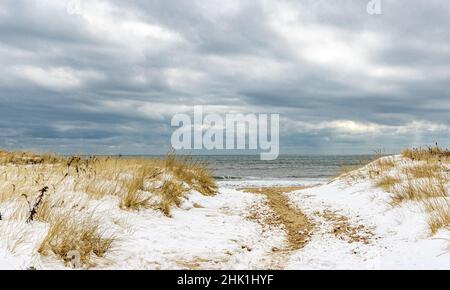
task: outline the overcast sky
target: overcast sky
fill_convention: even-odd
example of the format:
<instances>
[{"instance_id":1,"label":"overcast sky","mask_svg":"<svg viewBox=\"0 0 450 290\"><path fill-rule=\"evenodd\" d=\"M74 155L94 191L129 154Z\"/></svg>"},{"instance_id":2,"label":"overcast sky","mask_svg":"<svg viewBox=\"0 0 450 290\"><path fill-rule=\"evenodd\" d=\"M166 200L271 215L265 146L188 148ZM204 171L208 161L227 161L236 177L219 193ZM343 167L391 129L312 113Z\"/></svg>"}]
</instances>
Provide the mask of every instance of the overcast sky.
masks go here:
<instances>
[{"instance_id":1,"label":"overcast sky","mask_svg":"<svg viewBox=\"0 0 450 290\"><path fill-rule=\"evenodd\" d=\"M247 113L268 112L281 113L281 153L368 153L383 148L390 153L407 146L439 143L444 146L449 146L450 121L450 6L446 0L382 0L382 15L369 15L366 10L367 0L327 0L281 1L222 0L176 1L0 0L0 147L10 149L29 149L67 153L107 153L138 154L165 153L170 146L170 120L176 112L190 112L193 105L205 105L208 111L221 113L240 112Z\"/></svg>"}]
</instances>

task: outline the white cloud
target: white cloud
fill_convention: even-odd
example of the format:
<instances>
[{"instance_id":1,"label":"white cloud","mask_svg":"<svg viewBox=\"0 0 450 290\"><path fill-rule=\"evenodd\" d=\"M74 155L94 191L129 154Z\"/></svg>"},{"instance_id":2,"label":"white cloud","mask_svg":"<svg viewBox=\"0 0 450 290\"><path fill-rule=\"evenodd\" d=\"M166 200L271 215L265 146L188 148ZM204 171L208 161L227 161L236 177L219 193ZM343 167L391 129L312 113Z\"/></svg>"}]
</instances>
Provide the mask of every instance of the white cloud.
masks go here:
<instances>
[{"instance_id":1,"label":"white cloud","mask_svg":"<svg viewBox=\"0 0 450 290\"><path fill-rule=\"evenodd\" d=\"M95 110L101 112L113 112L118 114L134 116L140 116L147 119L152 120L156 120L160 121L169 118L178 113L184 113L192 111L193 107L189 105L180 105L164 103L150 102L130 100L108 100L106 101L101 101L96 107L86 108L88 110Z\"/></svg>"},{"instance_id":2,"label":"white cloud","mask_svg":"<svg viewBox=\"0 0 450 290\"><path fill-rule=\"evenodd\" d=\"M414 134L418 132L450 132L450 126L443 124L420 120L416 120L400 125L389 125L366 122L362 122L351 120L334 120L315 123L311 122L295 121L285 120L288 130L294 130L297 132L316 132L318 133L325 130L331 130L332 134L364 135L397 134Z\"/></svg>"},{"instance_id":3,"label":"white cloud","mask_svg":"<svg viewBox=\"0 0 450 290\"><path fill-rule=\"evenodd\" d=\"M160 52L169 47L183 42L182 36L178 33L157 23L148 23L143 20L137 15L137 11L121 9L108 2L95 0L95 1L84 1L80 17L84 21L86 29L97 38L123 48L126 50L124 57L142 57L144 52Z\"/></svg>"},{"instance_id":4,"label":"white cloud","mask_svg":"<svg viewBox=\"0 0 450 290\"><path fill-rule=\"evenodd\" d=\"M221 18L224 18L232 16L239 12L242 4L243 4L241 0L229 0L225 1L221 0L210 0L206 1L202 0L195 0L195 6L199 7L200 11L201 11L203 16L211 20L212 21L216 21Z\"/></svg>"},{"instance_id":5,"label":"white cloud","mask_svg":"<svg viewBox=\"0 0 450 290\"><path fill-rule=\"evenodd\" d=\"M335 130L339 133L352 134L372 134L381 132L382 129L387 127L382 125L371 123L360 122L349 120L334 120L332 121L327 121L315 123L298 121L300 122L294 122L290 127L294 126L297 131L304 132L318 132L324 130Z\"/></svg>"},{"instance_id":6,"label":"white cloud","mask_svg":"<svg viewBox=\"0 0 450 290\"><path fill-rule=\"evenodd\" d=\"M169 68L164 71L164 75L165 75L168 83L173 89L182 91L191 90L195 90L200 87L206 82L208 81L208 76L203 72L187 68L175 67L173 68Z\"/></svg>"},{"instance_id":7,"label":"white cloud","mask_svg":"<svg viewBox=\"0 0 450 290\"><path fill-rule=\"evenodd\" d=\"M46 68L35 66L29 66L17 66L13 68L13 73L15 76L31 82L35 84L46 88L60 90L69 89L73 89L82 87L85 81L102 79L102 75L98 72L86 70L87 71L77 70L67 67L52 67Z\"/></svg>"},{"instance_id":8,"label":"white cloud","mask_svg":"<svg viewBox=\"0 0 450 290\"><path fill-rule=\"evenodd\" d=\"M397 82L403 80L416 80L424 78L422 72L412 67L407 67L399 65L386 65L375 61L374 54L382 50L388 39L384 34L373 31L362 30L351 33L337 26L326 25L319 22L306 21L307 17L301 10L295 8L292 3L278 2L274 5L270 5L269 20L269 25L276 35L282 38L289 50L301 61L313 64L325 71L335 74L335 79L348 85L369 92L376 90L382 92L394 92L399 91L400 87Z\"/></svg>"},{"instance_id":9,"label":"white cloud","mask_svg":"<svg viewBox=\"0 0 450 290\"><path fill-rule=\"evenodd\" d=\"M238 77L241 80L246 80L272 81L285 74L288 67L287 64L276 59L250 55L235 55L231 56L211 56L207 58L208 62L211 67L223 68L217 72L219 74Z\"/></svg>"},{"instance_id":10,"label":"white cloud","mask_svg":"<svg viewBox=\"0 0 450 290\"><path fill-rule=\"evenodd\" d=\"M342 132L347 133L353 134L368 133L378 133L384 127L382 126L377 124L371 123L365 123L348 120L337 120L335 121L319 123L319 127L327 128L331 129L335 129Z\"/></svg>"},{"instance_id":11,"label":"white cloud","mask_svg":"<svg viewBox=\"0 0 450 290\"><path fill-rule=\"evenodd\" d=\"M405 134L413 132L446 132L444 131L450 132L450 126L448 125L430 122L428 121L413 121L403 126L400 126L396 128L396 132L400 134Z\"/></svg>"}]
</instances>

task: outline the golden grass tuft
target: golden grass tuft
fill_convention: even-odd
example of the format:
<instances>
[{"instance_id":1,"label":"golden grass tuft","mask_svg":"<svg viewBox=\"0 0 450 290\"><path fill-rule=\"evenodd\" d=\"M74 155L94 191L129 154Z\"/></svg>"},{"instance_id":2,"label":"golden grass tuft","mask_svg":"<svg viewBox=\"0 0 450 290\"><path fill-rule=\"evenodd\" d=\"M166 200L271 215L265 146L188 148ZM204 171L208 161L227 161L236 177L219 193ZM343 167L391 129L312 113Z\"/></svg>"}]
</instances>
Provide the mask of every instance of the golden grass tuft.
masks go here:
<instances>
[{"instance_id":1,"label":"golden grass tuft","mask_svg":"<svg viewBox=\"0 0 450 290\"><path fill-rule=\"evenodd\" d=\"M133 175L130 180L126 180L124 183L125 192L121 199L121 209L129 209L136 210L142 208L149 208L150 206L151 195L145 191L146 181L148 179L152 179L158 174L156 169L144 168L139 168Z\"/></svg>"},{"instance_id":2,"label":"golden grass tuft","mask_svg":"<svg viewBox=\"0 0 450 290\"><path fill-rule=\"evenodd\" d=\"M79 259L78 264L70 264L77 267L85 266L89 267L94 266L92 258L97 257L103 257L107 251L111 250L116 239L112 234L108 234L106 230L102 227L103 222L95 213L95 209L89 208L88 203L89 201L86 196L74 194L69 195L63 192L44 195L42 201L36 209L36 214L33 222L39 222L49 224L49 229L44 239L39 246L38 252L43 255L48 255L52 254L66 262L66 266L73 262L69 253L76 253ZM26 214L23 214L24 208L22 208L22 213L16 216L23 218L28 216L30 208L26 208Z\"/></svg>"},{"instance_id":3,"label":"golden grass tuft","mask_svg":"<svg viewBox=\"0 0 450 290\"><path fill-rule=\"evenodd\" d=\"M424 178L429 179L444 179L446 178L443 173L446 169L441 165L437 163L421 163L413 166L403 168L403 172L411 179L420 179Z\"/></svg>"},{"instance_id":4,"label":"golden grass tuft","mask_svg":"<svg viewBox=\"0 0 450 290\"><path fill-rule=\"evenodd\" d=\"M111 250L115 239L112 235L107 234L105 230L103 230L99 221L90 216L74 215L68 212L67 214L53 215L50 221L50 227L48 233L39 247L38 252L43 255L48 255L52 253L66 262L70 262L71 257L67 257L69 252L74 252L78 253L81 265L93 266L92 259L94 255L98 257L103 257L107 251Z\"/></svg>"},{"instance_id":5,"label":"golden grass tuft","mask_svg":"<svg viewBox=\"0 0 450 290\"><path fill-rule=\"evenodd\" d=\"M388 175L387 176L383 176L376 184L376 186L382 188L384 191L388 192L392 192L393 189L396 185L401 183L401 178Z\"/></svg>"},{"instance_id":6,"label":"golden grass tuft","mask_svg":"<svg viewBox=\"0 0 450 290\"><path fill-rule=\"evenodd\" d=\"M170 210L173 205L180 206L183 198L188 190L182 183L174 181L165 181L161 187L157 189L157 193L161 196L161 201L155 206L159 209L166 215L168 216L172 215Z\"/></svg>"},{"instance_id":7,"label":"golden grass tuft","mask_svg":"<svg viewBox=\"0 0 450 290\"><path fill-rule=\"evenodd\" d=\"M424 210L428 213L428 225L430 230L432 234L436 234L439 230L445 228L450 230L450 201L448 197L446 198L434 199L430 199L423 202L423 206Z\"/></svg>"},{"instance_id":8,"label":"golden grass tuft","mask_svg":"<svg viewBox=\"0 0 450 290\"><path fill-rule=\"evenodd\" d=\"M419 147L419 148L406 149L402 151L402 156L410 159L416 161L433 161L450 162L450 150L445 148L445 149L440 147L437 145L435 146L430 146L426 148Z\"/></svg>"},{"instance_id":9,"label":"golden grass tuft","mask_svg":"<svg viewBox=\"0 0 450 290\"><path fill-rule=\"evenodd\" d=\"M389 157L385 158L382 158L378 159L371 164L371 166L375 169L380 170L378 171L384 172L388 171L394 168L395 168L396 165L395 160Z\"/></svg>"},{"instance_id":10,"label":"golden grass tuft","mask_svg":"<svg viewBox=\"0 0 450 290\"><path fill-rule=\"evenodd\" d=\"M185 182L195 190L205 195L209 196L213 195L217 193L217 185L211 173L208 168L208 164L205 162L196 161L190 157L178 158L172 150L167 156L165 162L165 168L180 180Z\"/></svg>"},{"instance_id":11,"label":"golden grass tuft","mask_svg":"<svg viewBox=\"0 0 450 290\"><path fill-rule=\"evenodd\" d=\"M395 161L391 158L380 158L372 162L367 166L368 170L368 176L371 180L372 179L379 177L393 169L396 165Z\"/></svg>"},{"instance_id":12,"label":"golden grass tuft","mask_svg":"<svg viewBox=\"0 0 450 290\"><path fill-rule=\"evenodd\" d=\"M11 164L19 165L34 164L51 164L63 162L65 158L61 157L51 154L42 154L38 155L30 152L14 152L4 151L0 150L0 165Z\"/></svg>"},{"instance_id":13,"label":"golden grass tuft","mask_svg":"<svg viewBox=\"0 0 450 290\"><path fill-rule=\"evenodd\" d=\"M448 192L447 185L442 180L430 179L424 180L410 180L405 184L401 186L396 187L394 191L391 200L391 204L394 206L399 204L405 201L423 201L431 198L448 197Z\"/></svg>"}]
</instances>

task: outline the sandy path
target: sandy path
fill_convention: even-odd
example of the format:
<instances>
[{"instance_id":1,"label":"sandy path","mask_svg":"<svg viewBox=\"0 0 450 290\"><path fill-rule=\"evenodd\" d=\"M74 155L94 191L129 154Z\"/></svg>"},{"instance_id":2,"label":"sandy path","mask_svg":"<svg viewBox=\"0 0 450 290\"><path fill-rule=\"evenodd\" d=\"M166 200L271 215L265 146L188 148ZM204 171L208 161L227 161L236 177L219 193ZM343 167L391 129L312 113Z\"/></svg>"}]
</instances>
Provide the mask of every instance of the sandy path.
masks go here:
<instances>
[{"instance_id":1,"label":"sandy path","mask_svg":"<svg viewBox=\"0 0 450 290\"><path fill-rule=\"evenodd\" d=\"M377 234L377 230L375 226L371 221L350 210L343 210L343 208L336 206L317 198L307 190L297 192L290 192L286 194L290 201L298 205L301 211L314 223L315 227L308 244L299 251L292 253L287 264L287 269L379 269L382 261L380 255L384 250L385 246L380 238Z\"/></svg>"},{"instance_id":2,"label":"sandy path","mask_svg":"<svg viewBox=\"0 0 450 290\"><path fill-rule=\"evenodd\" d=\"M134 218L139 218L138 226L123 243L120 261L120 268L165 269L268 269L306 268L310 265L319 268L333 265L321 258L323 252L339 240L343 251L353 256L353 248L347 243L368 244L371 236L365 227L354 223L344 215L333 211L327 207L318 208L314 205L309 206L308 195L301 191L304 187L255 187L257 188L223 189L221 193L212 197L193 195L189 202L192 206L186 205L179 209L174 209L172 219L148 211L148 216L141 214ZM300 203L294 203L291 194L299 198ZM305 253L307 254L308 262L302 263ZM311 248L318 250L311 252L307 250ZM118 267L117 263L111 267Z\"/></svg>"},{"instance_id":3,"label":"sandy path","mask_svg":"<svg viewBox=\"0 0 450 290\"><path fill-rule=\"evenodd\" d=\"M174 235L172 239L184 246L175 248L165 244L161 246L161 256L165 257L166 261L160 268L207 269L285 269L292 253L301 249L309 242L314 226L310 219L290 203L289 199L285 193L301 189L304 187L265 187L263 188L245 188L237 190L226 191L216 196L206 198L201 196L204 206L186 211L175 211L174 218L178 220L177 226L168 219L167 223L175 229L168 231ZM203 243L202 247L192 247L193 239L196 244ZM180 230L185 227L189 227L190 231ZM148 240L141 244L148 244Z\"/></svg>"},{"instance_id":4,"label":"sandy path","mask_svg":"<svg viewBox=\"0 0 450 290\"><path fill-rule=\"evenodd\" d=\"M240 191L263 195L265 198L266 204L270 210L270 214L261 212L261 207L257 206L252 208L252 213L249 218L257 222L270 229L281 227L284 231L287 243L278 247L273 247L268 259L269 263L264 267L272 269L283 269L292 252L302 249L309 241L314 225L307 216L291 204L285 193L303 189L305 187L264 187L260 188L244 188Z\"/></svg>"},{"instance_id":5,"label":"sandy path","mask_svg":"<svg viewBox=\"0 0 450 290\"><path fill-rule=\"evenodd\" d=\"M252 211L251 219L266 226L269 230L278 227L282 228L286 236L286 243L275 248L268 255L269 262L261 267L273 269L288 269L293 257L301 253L306 246L311 247L316 247L308 243L317 243L317 236L321 236L324 242L340 243L335 241L341 241L345 252L349 252L353 257L356 252L353 244L364 244L368 248L375 237L370 228L360 223L356 223L341 213L336 212L331 208L313 211L304 211L293 204L289 195L296 191L307 189L307 187L263 187L259 188L243 188L242 191L263 195L266 201L265 202L272 213L261 213L261 207L255 206ZM320 256L316 256L317 260L321 260ZM304 196L305 202L308 197Z\"/></svg>"},{"instance_id":6,"label":"sandy path","mask_svg":"<svg viewBox=\"0 0 450 290\"><path fill-rule=\"evenodd\" d=\"M255 193L264 195L267 199L267 204L273 212L271 219L264 219L264 223L269 223L275 225L280 225L284 227L287 236L288 244L288 250L297 250L302 248L309 241L309 237L313 227L313 225L307 217L300 211L291 205L288 198L284 193L291 192L297 190L304 189L299 187L276 187L272 188L249 188L241 189L245 192Z\"/></svg>"}]
</instances>

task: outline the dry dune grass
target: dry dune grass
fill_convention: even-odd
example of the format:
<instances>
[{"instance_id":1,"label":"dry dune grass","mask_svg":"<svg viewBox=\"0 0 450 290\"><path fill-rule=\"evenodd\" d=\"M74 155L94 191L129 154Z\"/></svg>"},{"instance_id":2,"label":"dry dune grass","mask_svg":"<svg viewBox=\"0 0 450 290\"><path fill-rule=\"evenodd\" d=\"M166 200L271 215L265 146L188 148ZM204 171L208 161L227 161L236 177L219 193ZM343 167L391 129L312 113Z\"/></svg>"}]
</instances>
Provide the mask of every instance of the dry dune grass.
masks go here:
<instances>
[{"instance_id":1,"label":"dry dune grass","mask_svg":"<svg viewBox=\"0 0 450 290\"><path fill-rule=\"evenodd\" d=\"M340 176L343 180L350 181L373 180L376 187L379 187L390 194L390 202L391 206L398 206L407 201L411 201L417 203L424 211L428 216L428 222L430 230L433 234L443 228L450 228L449 218L450 212L449 195L448 190L449 186L450 158L450 150L441 148L436 145L433 147L406 149L402 151L403 160L392 157L385 157L379 158L362 167L350 168L345 174ZM376 154L376 157L381 157L381 154Z\"/></svg>"},{"instance_id":2,"label":"dry dune grass","mask_svg":"<svg viewBox=\"0 0 450 290\"><path fill-rule=\"evenodd\" d=\"M188 189L183 183L171 180L166 180L156 191L157 194L162 197L160 201L155 206L162 211L165 215L170 216L170 210L173 205L180 206L182 201L182 198L188 190Z\"/></svg>"},{"instance_id":3,"label":"dry dune grass","mask_svg":"<svg viewBox=\"0 0 450 290\"><path fill-rule=\"evenodd\" d=\"M376 186L379 187L388 192L391 192L396 185L400 183L401 183L401 179L399 177L395 177L390 175L385 175L387 176L384 176L377 181Z\"/></svg>"},{"instance_id":4,"label":"dry dune grass","mask_svg":"<svg viewBox=\"0 0 450 290\"><path fill-rule=\"evenodd\" d=\"M179 158L173 152L164 159L140 159L109 157L92 157L86 158L76 157L52 157L49 164L45 163L29 164L28 162L10 163L9 160L21 157L24 161L37 156L26 153L10 153L14 158L5 158L9 162L4 163L0 162L0 202L16 197L25 195L31 198L36 195L39 189L45 186L49 186L51 191L56 191L62 188L69 191L85 192L93 198L100 199L107 195L118 196L121 200L121 208L133 210L150 207L151 194L155 193L163 201L166 213L169 207L177 204L182 197L192 188L205 195L214 195L217 191L217 186L205 164L196 161L190 158Z\"/></svg>"},{"instance_id":5,"label":"dry dune grass","mask_svg":"<svg viewBox=\"0 0 450 290\"><path fill-rule=\"evenodd\" d=\"M406 174L409 179L435 179L445 181L446 179L446 168L440 164L436 163L420 163L413 166L403 168L403 172Z\"/></svg>"},{"instance_id":6,"label":"dry dune grass","mask_svg":"<svg viewBox=\"0 0 450 290\"><path fill-rule=\"evenodd\" d=\"M375 179L381 176L383 176L388 172L393 169L396 165L395 160L390 157L381 157L373 161L366 166L367 171L367 175L364 175L364 179L365 178L369 177L371 179ZM382 155L377 155L380 156Z\"/></svg>"},{"instance_id":7,"label":"dry dune grass","mask_svg":"<svg viewBox=\"0 0 450 290\"><path fill-rule=\"evenodd\" d=\"M383 156L387 156L383 152L383 150L375 150L372 156L366 160L360 161L358 164L341 166L340 170L336 178L344 178L355 181L359 180L363 180L367 178L373 179L379 176L383 173L392 169L395 165L395 161L390 158L383 158ZM364 168L368 170L368 174L361 172Z\"/></svg>"},{"instance_id":8,"label":"dry dune grass","mask_svg":"<svg viewBox=\"0 0 450 290\"><path fill-rule=\"evenodd\" d=\"M448 164L450 160L450 150L437 147L406 149L402 151L402 156L410 160L408 163L402 165L380 160L369 165L369 168L374 165L380 170L376 172L376 186L391 194L391 206L398 206L407 201L411 201L417 203L428 216L428 223L431 233L434 234L440 229L450 227L450 207L448 187L449 183L448 172ZM374 170L370 168L369 173Z\"/></svg>"},{"instance_id":9,"label":"dry dune grass","mask_svg":"<svg viewBox=\"0 0 450 290\"><path fill-rule=\"evenodd\" d=\"M56 255L67 262L71 262L68 253L76 251L79 256L80 262L83 265L92 266L92 255L99 257L103 257L107 251L111 250L115 240L114 236L107 234L98 220L92 217L68 214L60 214L52 215L49 221L50 228L39 248L39 253L43 255L47 255L52 253Z\"/></svg>"},{"instance_id":10,"label":"dry dune grass","mask_svg":"<svg viewBox=\"0 0 450 290\"><path fill-rule=\"evenodd\" d=\"M18 165L31 164L40 164L44 163L48 164L60 162L62 157L59 157L55 155L49 154L43 154L37 155L33 153L29 152L12 152L0 150L0 164L14 164Z\"/></svg>"},{"instance_id":11,"label":"dry dune grass","mask_svg":"<svg viewBox=\"0 0 450 290\"><path fill-rule=\"evenodd\" d=\"M151 188L147 186L146 182L155 178L162 173L157 169L144 166L136 170L130 178L126 178L123 183L124 192L121 197L121 203L120 207L123 209L128 209L137 210L141 208L147 208L151 207L151 202L152 196L149 192L150 189L154 192L155 188Z\"/></svg>"},{"instance_id":12,"label":"dry dune grass","mask_svg":"<svg viewBox=\"0 0 450 290\"><path fill-rule=\"evenodd\" d=\"M109 250L111 249L115 240L114 236L107 234L102 228L102 224L101 220L94 216L96 210L88 209L87 204L87 200L83 200L83 196L67 195L62 192L60 193L52 193L48 195L43 195L42 201L38 204L36 200L25 196L17 198L17 202L21 202L12 214L8 218L16 222L29 223L31 227L35 227L35 223L44 223L48 225L48 230L39 245L38 252L43 255L54 255L67 263L68 252L76 252L79 259L76 267L87 266L93 266L92 259L94 256L101 257ZM28 241L20 241L20 243L24 243ZM35 212L32 218L29 217Z\"/></svg>"},{"instance_id":13,"label":"dry dune grass","mask_svg":"<svg viewBox=\"0 0 450 290\"><path fill-rule=\"evenodd\" d=\"M408 179L404 184L397 186L392 190L391 205L393 206L397 206L406 201L414 201L421 207L428 216L428 223L431 233L434 234L440 229L447 228L450 226L450 204L448 200L450 197L448 191L448 182L442 178L424 178L420 179Z\"/></svg>"},{"instance_id":14,"label":"dry dune grass","mask_svg":"<svg viewBox=\"0 0 450 290\"><path fill-rule=\"evenodd\" d=\"M436 180L425 179L427 180L408 180L407 183L395 188L392 193L393 193L391 204L395 206L405 201L425 201L432 198L447 197L448 193L447 185Z\"/></svg>"},{"instance_id":15,"label":"dry dune grass","mask_svg":"<svg viewBox=\"0 0 450 290\"><path fill-rule=\"evenodd\" d=\"M92 265L92 257L101 257L114 246L115 238L104 230L102 220L97 218L96 209L88 206L89 200L100 200L108 195L118 197L120 209L133 211L148 208L158 209L168 216L174 206L180 206L187 193L191 190L196 190L205 195L214 195L217 191L217 185L205 165L190 158L179 158L172 151L166 158L158 159L108 157L64 157L53 155L37 155L30 153L0 151L0 202L14 202L18 207L6 218L24 222L41 222L49 225L48 232L39 248L39 252L43 255L53 254L68 262L69 253L75 251L79 254L80 264L88 266ZM45 195L39 192L46 187Z\"/></svg>"},{"instance_id":16,"label":"dry dune grass","mask_svg":"<svg viewBox=\"0 0 450 290\"><path fill-rule=\"evenodd\" d=\"M207 163L196 161L192 158L188 157L182 159L176 158L176 156L172 151L165 160L165 168L167 169L179 179L185 182L199 192L205 195L213 195L217 193L217 186L215 181L213 178L211 173L208 169Z\"/></svg>"},{"instance_id":17,"label":"dry dune grass","mask_svg":"<svg viewBox=\"0 0 450 290\"><path fill-rule=\"evenodd\" d=\"M373 171L377 171L380 174L384 172L388 171L392 169L396 166L395 160L391 158L387 157L389 158L382 158L378 159L371 164L370 166Z\"/></svg>"},{"instance_id":18,"label":"dry dune grass","mask_svg":"<svg viewBox=\"0 0 450 290\"><path fill-rule=\"evenodd\" d=\"M433 162L437 161L444 162L450 162L450 150L445 148L446 149L439 147L436 143L436 146L432 146L425 148L418 148L406 149L402 151L402 156L410 159L416 161L426 161Z\"/></svg>"},{"instance_id":19,"label":"dry dune grass","mask_svg":"<svg viewBox=\"0 0 450 290\"><path fill-rule=\"evenodd\" d=\"M423 206L424 210L428 213L428 224L430 229L433 235L438 232L437 231L443 228L450 230L450 203L449 196L445 198L441 198L429 199L423 202Z\"/></svg>"}]
</instances>

